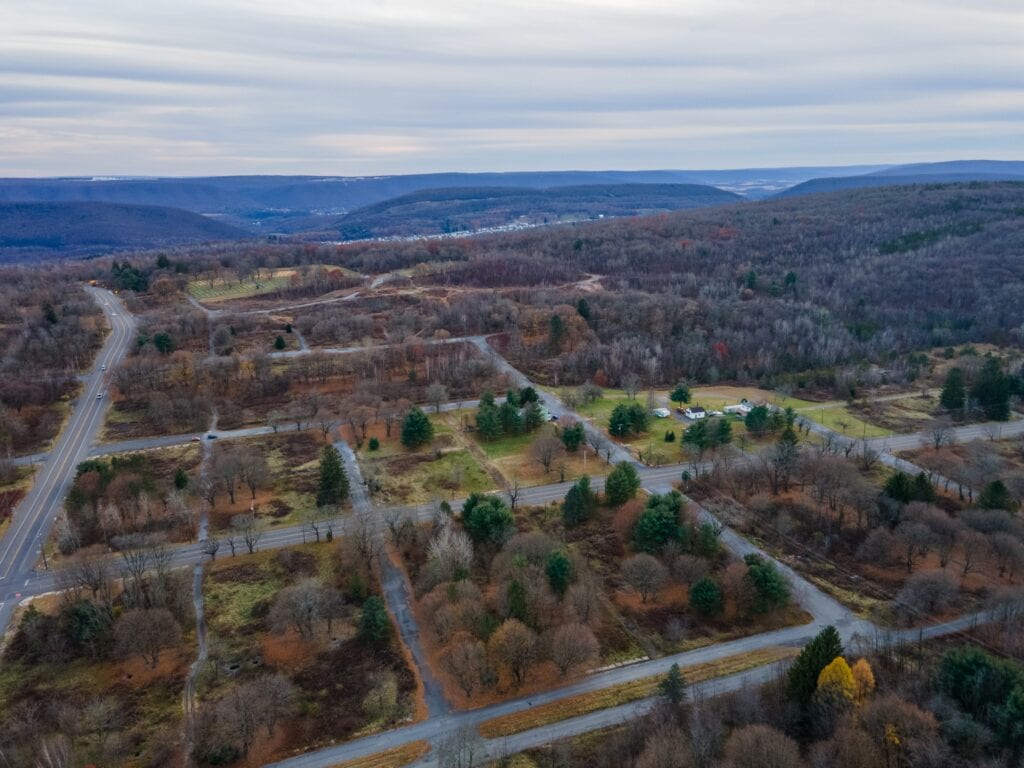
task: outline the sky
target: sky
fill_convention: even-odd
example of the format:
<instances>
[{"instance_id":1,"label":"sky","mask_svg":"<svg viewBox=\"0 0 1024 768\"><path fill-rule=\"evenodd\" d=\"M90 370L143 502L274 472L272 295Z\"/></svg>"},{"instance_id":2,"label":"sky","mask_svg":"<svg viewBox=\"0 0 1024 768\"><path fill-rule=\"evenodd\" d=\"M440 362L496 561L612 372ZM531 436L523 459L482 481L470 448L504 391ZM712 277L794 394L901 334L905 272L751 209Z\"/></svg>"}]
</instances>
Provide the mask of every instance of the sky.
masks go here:
<instances>
[{"instance_id":1,"label":"sky","mask_svg":"<svg viewBox=\"0 0 1024 768\"><path fill-rule=\"evenodd\" d=\"M488 0L4 0L0 30L0 176L281 174L368 175L441 171L676 168L691 169L914 162L971 158L1024 159L1024 3L1006 0Z\"/></svg>"}]
</instances>

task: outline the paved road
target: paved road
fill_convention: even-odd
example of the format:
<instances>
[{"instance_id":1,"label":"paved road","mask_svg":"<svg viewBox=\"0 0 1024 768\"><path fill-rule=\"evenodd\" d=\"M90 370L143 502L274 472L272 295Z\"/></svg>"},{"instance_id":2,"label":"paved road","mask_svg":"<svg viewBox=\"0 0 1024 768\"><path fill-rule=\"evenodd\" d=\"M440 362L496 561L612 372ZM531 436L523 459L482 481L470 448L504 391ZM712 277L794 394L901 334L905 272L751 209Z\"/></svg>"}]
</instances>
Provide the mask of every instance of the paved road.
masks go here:
<instances>
[{"instance_id":1,"label":"paved road","mask_svg":"<svg viewBox=\"0 0 1024 768\"><path fill-rule=\"evenodd\" d=\"M918 448L930 438L926 432L922 432L892 437L858 440L843 435L806 417L801 422L812 432L832 440L837 448L850 447L854 453L862 449L878 451L878 461L891 468L913 475L923 472L928 475L934 484L943 485L947 488L958 487L962 496L973 492L965 485L935 472L921 467L895 455L899 451ZM977 439L971 436L991 427L987 425L968 425L952 431L960 441L959 435L964 435L964 440ZM1008 428L1016 424L1022 425L1021 431L1024 432L1024 421L1003 425Z\"/></svg>"},{"instance_id":2,"label":"paved road","mask_svg":"<svg viewBox=\"0 0 1024 768\"><path fill-rule=\"evenodd\" d=\"M567 407L559 398L537 386L524 374L517 369L496 351L485 336L478 335L464 339L473 344L519 387L534 386L542 403L551 415L561 418L572 418L583 424L588 438L598 438L610 453L610 462L614 464L624 461L637 466L641 466L632 455L628 449L609 439L587 420Z\"/></svg>"},{"instance_id":3,"label":"paved road","mask_svg":"<svg viewBox=\"0 0 1024 768\"><path fill-rule=\"evenodd\" d=\"M365 756L421 738L436 744L456 728L584 692L664 672L675 662L686 666L779 644L800 645L816 633L822 624L836 624L846 640L877 631L783 564L776 563L792 584L797 600L815 617L812 624L779 630L590 675L572 685L469 712L451 713L423 658L411 612L406 582L400 571L385 567L385 593L416 664L428 673L424 678L430 716L422 722L304 755L279 763L290 768L314 768ZM37 511L59 505L79 459L89 452L89 445L101 422L103 408L91 390L83 403L93 408L77 408L51 460L44 465L35 488L46 503L34 502L35 515L19 515L12 531L23 544L18 546L5 539L6 553L0 561L14 560L9 569L18 574L18 583L0 581L0 607L13 608L12 596L16 588L23 596L51 590L58 586L52 572L30 574L40 536L53 520ZM514 743L533 744L577 733L642 712L645 705L640 703L518 735ZM111 365L124 351L131 334L123 310L116 316L107 308L116 330L101 354L101 361ZM679 476L681 465L639 470L645 490L664 493ZM284 547L307 539L306 529L300 525L266 532L260 542L262 548ZM563 498L571 482L521 490L519 504L538 504ZM341 446L353 485L355 509L365 511L375 509L365 493L351 449ZM101 450L139 450L189 441L192 434L132 441L106 446ZM469 338L521 387L530 381L494 351L482 336ZM171 555L171 566L195 565L206 558L199 543L175 548ZM723 529L722 540L737 556L756 552L769 559L775 559L729 529ZM978 617L964 617L948 624L933 626L923 631L925 638L972 627ZM553 415L578 417L552 396L541 392L546 407ZM224 439L265 434L272 429L260 427L221 433ZM434 514L435 505L423 505L405 510L421 520ZM723 685L753 684L764 671L755 671ZM354 522L350 518L336 521L337 529L343 532ZM613 454L613 459L635 462L623 449L616 447L623 455ZM381 515L372 515L379 535L384 535ZM86 376L86 387L99 388L99 378ZM35 538L21 530L32 519ZM446 405L446 409L473 406L472 402ZM604 479L595 477L594 485L600 489ZM698 507L701 514L712 520L709 512ZM917 629L907 636L918 637Z\"/></svg>"},{"instance_id":4,"label":"paved road","mask_svg":"<svg viewBox=\"0 0 1024 768\"><path fill-rule=\"evenodd\" d=\"M402 641L409 650L424 688L424 697L429 718L439 717L448 713L451 707L444 694L442 687L433 674L419 639L419 629L412 610L412 590L404 573L389 559L384 542L385 527L381 511L372 504L355 453L345 440L334 443L344 462L350 485L350 497L355 515L365 515L374 522L376 537L381 546L379 561L381 572L381 584L387 606L398 628Z\"/></svg>"},{"instance_id":5,"label":"paved road","mask_svg":"<svg viewBox=\"0 0 1024 768\"><path fill-rule=\"evenodd\" d=\"M949 431L957 443L969 442L973 440L1006 439L1024 434L1024 419L1018 419L1008 422L990 422L978 424L971 424L953 428ZM930 442L931 436L927 431L869 439L870 444L897 452L917 449Z\"/></svg>"},{"instance_id":6,"label":"paved road","mask_svg":"<svg viewBox=\"0 0 1024 768\"><path fill-rule=\"evenodd\" d=\"M134 322L117 297L107 290L91 287L86 289L101 308L111 328L110 332L91 369L82 379L82 389L65 426L46 462L41 464L32 488L14 511L12 523L0 543L0 629L7 627L15 607L15 600L9 595L31 578L32 570L74 476L76 465L87 457L89 447L102 425L110 398L98 396L106 393L108 378L107 369L112 369L123 357L134 337Z\"/></svg>"},{"instance_id":7,"label":"paved road","mask_svg":"<svg viewBox=\"0 0 1024 768\"><path fill-rule=\"evenodd\" d=\"M249 427L230 430L218 430L212 428L206 432L192 432L179 434L136 438L109 443L98 444L91 448L89 455L95 457L128 452L150 450L187 444L199 440L206 443L209 434L216 434L216 441L228 441L297 430L293 423L274 427L266 426ZM479 400L465 400L442 403L437 409L433 406L425 407L430 411L449 412L464 409L473 409L479 405ZM496 402L502 402L504 398L496 398ZM38 455L45 458L47 454Z\"/></svg>"}]
</instances>

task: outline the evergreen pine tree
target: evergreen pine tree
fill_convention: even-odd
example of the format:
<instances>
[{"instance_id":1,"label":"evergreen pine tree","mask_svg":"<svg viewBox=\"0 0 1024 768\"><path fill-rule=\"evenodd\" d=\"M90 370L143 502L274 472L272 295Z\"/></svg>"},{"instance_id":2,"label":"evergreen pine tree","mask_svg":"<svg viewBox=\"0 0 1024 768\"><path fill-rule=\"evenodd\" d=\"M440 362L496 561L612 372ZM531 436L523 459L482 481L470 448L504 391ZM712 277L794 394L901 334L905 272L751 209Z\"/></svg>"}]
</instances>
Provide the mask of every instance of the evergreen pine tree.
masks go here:
<instances>
[{"instance_id":1,"label":"evergreen pine tree","mask_svg":"<svg viewBox=\"0 0 1024 768\"><path fill-rule=\"evenodd\" d=\"M835 627L830 625L826 627L813 639L808 643L797 657L787 673L786 682L786 693L789 698L804 707L808 706L817 687L819 676L824 668L836 658L843 655L843 649L840 637Z\"/></svg>"},{"instance_id":2,"label":"evergreen pine tree","mask_svg":"<svg viewBox=\"0 0 1024 768\"><path fill-rule=\"evenodd\" d=\"M349 484L347 476L340 454L333 445L328 444L324 446L321 452L319 480L316 502L318 507L338 505L348 497L349 491Z\"/></svg>"},{"instance_id":3,"label":"evergreen pine tree","mask_svg":"<svg viewBox=\"0 0 1024 768\"><path fill-rule=\"evenodd\" d=\"M374 646L381 646L388 638L391 631L391 621L383 602L379 596L370 596L365 602L362 608L359 630L359 635L362 640Z\"/></svg>"},{"instance_id":4,"label":"evergreen pine tree","mask_svg":"<svg viewBox=\"0 0 1024 768\"><path fill-rule=\"evenodd\" d=\"M673 664L666 675L658 684L658 693L673 705L677 706L683 703L686 699L687 691L687 685L684 677L678 664Z\"/></svg>"},{"instance_id":5,"label":"evergreen pine tree","mask_svg":"<svg viewBox=\"0 0 1024 768\"><path fill-rule=\"evenodd\" d=\"M584 522L590 518L596 509L598 503L596 495L590 486L590 480L588 476L583 476L573 484L567 493L562 505L562 515L565 526L571 528Z\"/></svg>"},{"instance_id":6,"label":"evergreen pine tree","mask_svg":"<svg viewBox=\"0 0 1024 768\"><path fill-rule=\"evenodd\" d=\"M513 579L509 584L506 594L508 617L516 619L528 625L528 609L526 592L524 587L517 579Z\"/></svg>"},{"instance_id":7,"label":"evergreen pine tree","mask_svg":"<svg viewBox=\"0 0 1024 768\"><path fill-rule=\"evenodd\" d=\"M566 553L560 550L556 550L548 558L545 569L551 588L559 597L563 596L573 580L574 575L572 563Z\"/></svg>"},{"instance_id":8,"label":"evergreen pine tree","mask_svg":"<svg viewBox=\"0 0 1024 768\"><path fill-rule=\"evenodd\" d=\"M433 438L433 426L426 414L419 407L413 407L407 414L402 424L401 437L402 446L413 449L425 444Z\"/></svg>"},{"instance_id":9,"label":"evergreen pine tree","mask_svg":"<svg viewBox=\"0 0 1024 768\"><path fill-rule=\"evenodd\" d=\"M962 369L954 366L947 374L940 397L940 403L943 408L957 416L962 415L966 402L966 390L964 376Z\"/></svg>"},{"instance_id":10,"label":"evergreen pine tree","mask_svg":"<svg viewBox=\"0 0 1024 768\"><path fill-rule=\"evenodd\" d=\"M610 505L619 506L635 496L640 486L640 481L635 468L631 463L623 461L618 463L608 476L605 485L605 497Z\"/></svg>"}]
</instances>

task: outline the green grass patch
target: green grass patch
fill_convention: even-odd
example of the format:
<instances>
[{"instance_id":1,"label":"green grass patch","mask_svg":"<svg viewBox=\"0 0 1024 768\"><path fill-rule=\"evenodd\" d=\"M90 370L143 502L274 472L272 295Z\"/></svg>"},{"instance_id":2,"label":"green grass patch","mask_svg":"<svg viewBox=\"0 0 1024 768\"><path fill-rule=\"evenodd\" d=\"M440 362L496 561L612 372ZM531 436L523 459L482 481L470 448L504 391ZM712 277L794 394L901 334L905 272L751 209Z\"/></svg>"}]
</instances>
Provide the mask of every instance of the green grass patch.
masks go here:
<instances>
[{"instance_id":1,"label":"green grass patch","mask_svg":"<svg viewBox=\"0 0 1024 768\"><path fill-rule=\"evenodd\" d=\"M884 437L889 435L891 431L865 421L857 416L845 405L826 405L797 410L798 414L818 423L839 433L852 438L865 438Z\"/></svg>"},{"instance_id":2,"label":"green grass patch","mask_svg":"<svg viewBox=\"0 0 1024 768\"><path fill-rule=\"evenodd\" d=\"M232 635L241 632L255 620L252 613L255 606L263 601L271 600L284 584L276 575L260 567L260 578L255 580L237 581L228 580L230 572L225 573L221 579L207 579L205 590L205 604L208 622L211 630L219 634Z\"/></svg>"},{"instance_id":3,"label":"green grass patch","mask_svg":"<svg viewBox=\"0 0 1024 768\"><path fill-rule=\"evenodd\" d=\"M302 271L291 268L276 269L269 274L262 272L260 278L251 277L241 280L233 273L229 271L218 277L193 279L188 283L188 291L196 300L212 302L246 298L274 292L293 285L293 276L298 273L300 282L302 278ZM310 269L321 268L333 271L340 271L349 276L356 275L353 271L342 267L331 265L313 265Z\"/></svg>"},{"instance_id":4,"label":"green grass patch","mask_svg":"<svg viewBox=\"0 0 1024 768\"><path fill-rule=\"evenodd\" d=\"M699 405L708 410L723 410L726 406L739 404L745 399L749 402L754 403L763 402L783 408L791 407L797 410L803 408L812 407L820 404L811 401L784 395L769 390L753 387L715 386L697 387L691 390L691 405Z\"/></svg>"},{"instance_id":5,"label":"green grass patch","mask_svg":"<svg viewBox=\"0 0 1024 768\"><path fill-rule=\"evenodd\" d=\"M467 448L449 447L457 444L453 435L439 457L429 448L413 451L404 450L397 441L382 444L378 451L363 450L360 454L364 475L374 477L379 486L378 501L382 503L424 503L435 499L448 498L493 490L495 482L481 463Z\"/></svg>"},{"instance_id":6,"label":"green grass patch","mask_svg":"<svg viewBox=\"0 0 1024 768\"><path fill-rule=\"evenodd\" d=\"M517 455L525 455L531 445L542 433L542 429L535 432L518 435L506 436L490 441L483 440L477 434L475 438L489 459L499 459Z\"/></svg>"},{"instance_id":7,"label":"green grass patch","mask_svg":"<svg viewBox=\"0 0 1024 768\"><path fill-rule=\"evenodd\" d=\"M487 739L502 738L574 717L636 701L654 695L664 675L643 678L599 690L567 697L563 699L485 721L480 727L480 733ZM684 667L682 671L687 682L691 684L734 674L795 656L798 651L794 648L770 646L750 653L731 656L707 663Z\"/></svg>"},{"instance_id":8,"label":"green grass patch","mask_svg":"<svg viewBox=\"0 0 1024 768\"><path fill-rule=\"evenodd\" d=\"M458 488L466 493L481 492L492 489L494 483L468 450L456 450L445 453L440 459L422 465L413 476L426 490L441 489L455 474L460 473L462 478Z\"/></svg>"},{"instance_id":9,"label":"green grass patch","mask_svg":"<svg viewBox=\"0 0 1024 768\"><path fill-rule=\"evenodd\" d=\"M245 298L267 293L271 293L291 286L291 274L289 270L287 274L276 273L270 277L266 277L260 280L249 279L241 281L235 278L216 278L212 280L200 279L189 281L188 290L192 296L201 301L222 301Z\"/></svg>"}]
</instances>

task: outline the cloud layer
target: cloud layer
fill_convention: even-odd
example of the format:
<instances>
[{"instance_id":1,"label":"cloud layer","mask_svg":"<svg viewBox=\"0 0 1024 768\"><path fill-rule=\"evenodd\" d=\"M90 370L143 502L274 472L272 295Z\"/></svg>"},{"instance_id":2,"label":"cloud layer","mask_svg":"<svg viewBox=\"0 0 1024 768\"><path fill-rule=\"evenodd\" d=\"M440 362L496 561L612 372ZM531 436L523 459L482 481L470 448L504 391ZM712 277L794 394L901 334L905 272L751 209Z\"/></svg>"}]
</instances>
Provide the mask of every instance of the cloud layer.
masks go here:
<instances>
[{"instance_id":1,"label":"cloud layer","mask_svg":"<svg viewBox=\"0 0 1024 768\"><path fill-rule=\"evenodd\" d=\"M979 157L1024 158L1024 12L1016 0L981 0L971 4L940 0L779 0L511 0L503 4L454 0L274 0L7 0L0 32L0 175L298 173L355 175L447 170L694 168L893 162Z\"/></svg>"}]
</instances>

